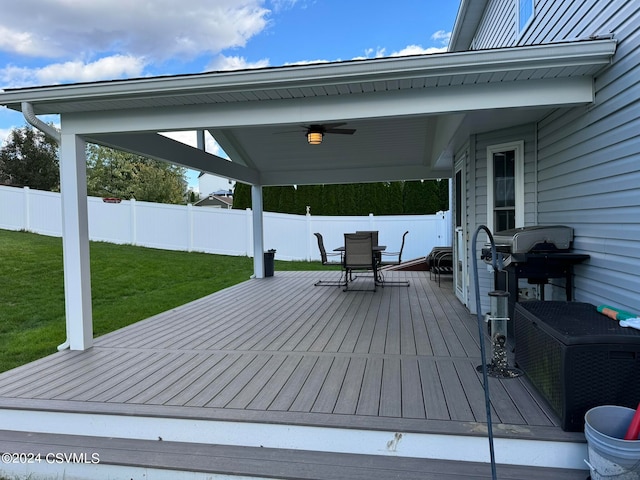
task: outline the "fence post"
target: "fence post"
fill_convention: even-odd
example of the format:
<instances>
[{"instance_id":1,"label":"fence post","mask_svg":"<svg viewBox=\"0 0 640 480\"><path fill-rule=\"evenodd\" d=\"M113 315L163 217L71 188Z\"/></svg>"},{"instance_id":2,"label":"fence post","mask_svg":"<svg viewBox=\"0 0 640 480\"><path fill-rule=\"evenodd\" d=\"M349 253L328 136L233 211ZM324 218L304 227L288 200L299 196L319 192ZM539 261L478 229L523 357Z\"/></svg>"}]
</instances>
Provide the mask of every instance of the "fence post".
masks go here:
<instances>
[{"instance_id":1,"label":"fence post","mask_svg":"<svg viewBox=\"0 0 640 480\"><path fill-rule=\"evenodd\" d=\"M23 187L24 197L24 205L23 226L23 230L30 231L30 199L31 201L30 188L27 186Z\"/></svg>"},{"instance_id":2,"label":"fence post","mask_svg":"<svg viewBox=\"0 0 640 480\"><path fill-rule=\"evenodd\" d=\"M136 199L131 197L130 202L130 209L131 231L131 245L137 245L137 224L136 203Z\"/></svg>"},{"instance_id":3,"label":"fence post","mask_svg":"<svg viewBox=\"0 0 640 480\"><path fill-rule=\"evenodd\" d=\"M193 206L190 202L187 206L187 212L188 234L188 239L187 252L193 252L194 230L193 207Z\"/></svg>"},{"instance_id":4,"label":"fence post","mask_svg":"<svg viewBox=\"0 0 640 480\"><path fill-rule=\"evenodd\" d=\"M253 220L252 212L251 208L246 208L246 232L247 234L245 238L245 252L248 257L252 257L253 249L253 237L252 233L253 227L253 223L252 218Z\"/></svg>"},{"instance_id":5,"label":"fence post","mask_svg":"<svg viewBox=\"0 0 640 480\"><path fill-rule=\"evenodd\" d=\"M307 248L307 256L306 254L307 261L311 261L312 255L313 244L312 239L312 235L310 207L308 205L307 207L305 219L306 221L306 228L307 242L306 241Z\"/></svg>"}]
</instances>

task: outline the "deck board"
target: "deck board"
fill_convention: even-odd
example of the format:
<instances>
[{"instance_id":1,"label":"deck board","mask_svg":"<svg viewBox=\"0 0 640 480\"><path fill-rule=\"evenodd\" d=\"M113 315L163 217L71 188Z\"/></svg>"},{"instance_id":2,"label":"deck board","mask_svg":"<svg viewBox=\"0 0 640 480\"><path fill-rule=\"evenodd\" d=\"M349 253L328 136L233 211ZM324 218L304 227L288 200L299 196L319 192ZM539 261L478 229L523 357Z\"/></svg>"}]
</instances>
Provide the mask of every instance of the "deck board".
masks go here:
<instances>
[{"instance_id":1,"label":"deck board","mask_svg":"<svg viewBox=\"0 0 640 480\"><path fill-rule=\"evenodd\" d=\"M343 385L338 395L333 413L344 415L353 415L356 413L358 401L366 365L366 359L362 357L354 357L350 359Z\"/></svg>"},{"instance_id":2,"label":"deck board","mask_svg":"<svg viewBox=\"0 0 640 480\"><path fill-rule=\"evenodd\" d=\"M425 358L419 358L418 363L426 418L433 420L448 420L451 418L447 404L445 393L440 376L435 361Z\"/></svg>"},{"instance_id":3,"label":"deck board","mask_svg":"<svg viewBox=\"0 0 640 480\"><path fill-rule=\"evenodd\" d=\"M63 351L0 375L0 405L40 405L49 400L52 409L83 410L161 416L174 414L179 410L181 416L239 418L261 418L265 421L313 424L319 419L340 425L428 432L435 426L446 431L473 431L468 422L485 422L484 394L481 378L475 367L481 363L476 319L456 300L449 280L439 285L424 272L387 272L387 279L409 279L410 287L388 286L375 291L344 291L338 287L313 287L317 279L332 280L337 272L279 272L272 278L250 280L96 339L94 347L86 352ZM494 420L508 425L499 434L518 438L526 430L529 437L543 431L546 438L575 439L558 428L558 419L524 378L504 380L491 379L492 409Z\"/></svg>"}]
</instances>

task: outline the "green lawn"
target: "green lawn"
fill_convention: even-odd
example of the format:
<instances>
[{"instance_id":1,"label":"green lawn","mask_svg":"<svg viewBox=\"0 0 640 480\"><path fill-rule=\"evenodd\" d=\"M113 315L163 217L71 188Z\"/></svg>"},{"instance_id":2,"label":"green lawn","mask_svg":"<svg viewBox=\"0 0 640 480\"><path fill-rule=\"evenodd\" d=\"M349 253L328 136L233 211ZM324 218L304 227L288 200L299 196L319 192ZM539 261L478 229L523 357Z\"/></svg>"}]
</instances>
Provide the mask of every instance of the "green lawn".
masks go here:
<instances>
[{"instance_id":1,"label":"green lawn","mask_svg":"<svg viewBox=\"0 0 640 480\"><path fill-rule=\"evenodd\" d=\"M94 336L99 336L248 279L253 272L252 259L247 257L236 257L198 253L178 252L96 242L92 242L90 248ZM21 232L0 230L0 372L42 357L56 351L56 347L65 340L65 326L62 248L62 239ZM275 270L314 270L327 268L316 262L285 262L276 260Z\"/></svg>"}]
</instances>

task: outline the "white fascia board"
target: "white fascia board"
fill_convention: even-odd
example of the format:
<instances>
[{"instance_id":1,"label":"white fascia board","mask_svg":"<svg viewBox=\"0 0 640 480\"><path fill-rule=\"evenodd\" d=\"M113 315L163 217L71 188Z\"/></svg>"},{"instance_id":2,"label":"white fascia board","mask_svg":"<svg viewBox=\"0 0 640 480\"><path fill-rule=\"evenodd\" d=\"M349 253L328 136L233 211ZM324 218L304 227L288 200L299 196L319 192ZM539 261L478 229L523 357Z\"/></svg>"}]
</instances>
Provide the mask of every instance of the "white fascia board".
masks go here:
<instances>
[{"instance_id":1,"label":"white fascia board","mask_svg":"<svg viewBox=\"0 0 640 480\"><path fill-rule=\"evenodd\" d=\"M566 78L455 86L416 90L402 90L345 96L265 101L249 103L210 105L193 105L181 107L153 108L69 114L64 115L63 128L69 127L76 133L85 135L120 132L220 129L289 124L297 125L312 122L334 121L338 119L361 119L384 118L411 115L432 115L490 109L553 106L566 106L590 103L594 100L593 82L590 77Z\"/></svg>"},{"instance_id":2,"label":"white fascia board","mask_svg":"<svg viewBox=\"0 0 640 480\"><path fill-rule=\"evenodd\" d=\"M487 0L461 0L449 43L448 49L450 52L468 50L474 37L481 19L482 19L487 4Z\"/></svg>"},{"instance_id":3,"label":"white fascia board","mask_svg":"<svg viewBox=\"0 0 640 480\"><path fill-rule=\"evenodd\" d=\"M147 157L165 161L192 169L248 183L255 184L259 183L259 173L255 170L237 164L217 156L156 133L136 133L134 134L107 134L86 137L88 141Z\"/></svg>"},{"instance_id":4,"label":"white fascia board","mask_svg":"<svg viewBox=\"0 0 640 480\"><path fill-rule=\"evenodd\" d=\"M48 102L65 103L84 102L94 100L150 99L191 94L234 92L346 84L354 82L372 82L388 80L400 80L486 72L538 68L550 68L569 65L607 65L615 51L616 41L608 39L508 48L377 59L254 70L128 80L10 90L0 94L0 104L18 110L22 101L33 103L36 114L59 113L47 106Z\"/></svg>"}]
</instances>

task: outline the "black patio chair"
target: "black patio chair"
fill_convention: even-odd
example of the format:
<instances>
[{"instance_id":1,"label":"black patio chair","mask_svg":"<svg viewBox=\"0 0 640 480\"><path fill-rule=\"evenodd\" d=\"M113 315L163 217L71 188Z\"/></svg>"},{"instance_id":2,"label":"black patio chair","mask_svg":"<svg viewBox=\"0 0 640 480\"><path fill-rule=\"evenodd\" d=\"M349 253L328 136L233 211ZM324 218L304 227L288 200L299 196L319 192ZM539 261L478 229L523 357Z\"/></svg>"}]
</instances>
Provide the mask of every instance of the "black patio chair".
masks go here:
<instances>
[{"instance_id":1,"label":"black patio chair","mask_svg":"<svg viewBox=\"0 0 640 480\"><path fill-rule=\"evenodd\" d=\"M397 265L402 263L402 253L404 248L406 235L410 232L406 230L403 235L400 250L397 252L387 252L385 251L381 252L382 260L380 265ZM398 257L392 259L386 260L385 257Z\"/></svg>"},{"instance_id":2,"label":"black patio chair","mask_svg":"<svg viewBox=\"0 0 640 480\"><path fill-rule=\"evenodd\" d=\"M367 233L344 233L345 242L344 247L343 267L344 273L344 291L348 291L351 284L358 277L353 275L353 271L372 271L372 276L373 290L375 293L377 287L378 271L377 272L378 262L373 250L373 240L371 232Z\"/></svg>"},{"instance_id":3,"label":"black patio chair","mask_svg":"<svg viewBox=\"0 0 640 480\"><path fill-rule=\"evenodd\" d=\"M321 258L322 265L342 265L342 252L327 252L325 248L322 234L317 232L313 234L316 236ZM341 279L337 281L320 280L314 283L315 286L341 286L344 284ZM340 259L336 261L329 261L329 257L340 257Z\"/></svg>"},{"instance_id":4,"label":"black patio chair","mask_svg":"<svg viewBox=\"0 0 640 480\"><path fill-rule=\"evenodd\" d=\"M317 232L313 234L316 236L319 250L320 251L321 261L322 265L339 265L343 262L339 261L330 262L327 257L341 256L341 252L331 253L327 253L324 245L323 238L322 234Z\"/></svg>"},{"instance_id":5,"label":"black patio chair","mask_svg":"<svg viewBox=\"0 0 640 480\"><path fill-rule=\"evenodd\" d=\"M444 274L453 274L453 254L452 247L434 247L428 258L430 274L430 278L438 280L439 287L441 283L441 276Z\"/></svg>"}]
</instances>

